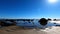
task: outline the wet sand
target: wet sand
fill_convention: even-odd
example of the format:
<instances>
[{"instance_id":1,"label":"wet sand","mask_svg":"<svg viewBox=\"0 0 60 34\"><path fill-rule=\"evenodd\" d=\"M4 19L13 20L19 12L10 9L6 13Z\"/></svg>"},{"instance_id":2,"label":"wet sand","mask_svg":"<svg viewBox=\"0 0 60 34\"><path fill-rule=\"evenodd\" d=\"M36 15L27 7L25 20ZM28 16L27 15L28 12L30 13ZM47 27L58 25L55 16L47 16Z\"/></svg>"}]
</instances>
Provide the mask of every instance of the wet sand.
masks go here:
<instances>
[{"instance_id":1,"label":"wet sand","mask_svg":"<svg viewBox=\"0 0 60 34\"><path fill-rule=\"evenodd\" d=\"M58 27L46 28L45 30L43 29L37 29L39 30L35 29L30 29L24 28L24 29L20 27L16 26L8 26L10 27L6 27L0 28L0 34L60 34L60 27Z\"/></svg>"}]
</instances>

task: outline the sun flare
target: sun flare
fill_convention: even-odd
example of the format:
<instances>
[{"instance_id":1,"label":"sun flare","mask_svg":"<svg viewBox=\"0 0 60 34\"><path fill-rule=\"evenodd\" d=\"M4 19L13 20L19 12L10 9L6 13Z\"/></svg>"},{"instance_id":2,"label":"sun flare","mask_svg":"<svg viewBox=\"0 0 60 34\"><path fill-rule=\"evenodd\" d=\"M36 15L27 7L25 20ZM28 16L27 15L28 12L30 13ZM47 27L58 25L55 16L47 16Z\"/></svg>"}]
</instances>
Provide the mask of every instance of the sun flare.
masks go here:
<instances>
[{"instance_id":1,"label":"sun flare","mask_svg":"<svg viewBox=\"0 0 60 34\"><path fill-rule=\"evenodd\" d=\"M49 3L55 3L59 0L48 0Z\"/></svg>"}]
</instances>

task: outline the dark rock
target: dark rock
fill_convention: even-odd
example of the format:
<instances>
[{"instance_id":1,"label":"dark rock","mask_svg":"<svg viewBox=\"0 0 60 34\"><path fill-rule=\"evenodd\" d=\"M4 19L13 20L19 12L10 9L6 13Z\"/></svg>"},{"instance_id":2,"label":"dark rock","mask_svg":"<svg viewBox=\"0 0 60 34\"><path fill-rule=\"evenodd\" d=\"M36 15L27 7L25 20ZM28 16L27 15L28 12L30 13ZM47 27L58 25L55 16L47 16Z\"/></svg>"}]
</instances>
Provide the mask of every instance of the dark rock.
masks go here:
<instances>
[{"instance_id":1,"label":"dark rock","mask_svg":"<svg viewBox=\"0 0 60 34\"><path fill-rule=\"evenodd\" d=\"M41 18L39 21L40 24L44 26L47 24L48 20L44 18Z\"/></svg>"}]
</instances>

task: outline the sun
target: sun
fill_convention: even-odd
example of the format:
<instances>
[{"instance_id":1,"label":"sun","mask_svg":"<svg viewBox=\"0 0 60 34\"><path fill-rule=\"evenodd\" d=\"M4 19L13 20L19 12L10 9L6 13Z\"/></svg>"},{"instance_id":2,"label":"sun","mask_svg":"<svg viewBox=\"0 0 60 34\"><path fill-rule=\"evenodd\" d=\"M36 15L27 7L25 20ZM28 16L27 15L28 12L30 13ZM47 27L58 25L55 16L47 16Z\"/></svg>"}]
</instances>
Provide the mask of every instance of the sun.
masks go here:
<instances>
[{"instance_id":1,"label":"sun","mask_svg":"<svg viewBox=\"0 0 60 34\"><path fill-rule=\"evenodd\" d=\"M55 3L59 0L48 0L49 3Z\"/></svg>"}]
</instances>

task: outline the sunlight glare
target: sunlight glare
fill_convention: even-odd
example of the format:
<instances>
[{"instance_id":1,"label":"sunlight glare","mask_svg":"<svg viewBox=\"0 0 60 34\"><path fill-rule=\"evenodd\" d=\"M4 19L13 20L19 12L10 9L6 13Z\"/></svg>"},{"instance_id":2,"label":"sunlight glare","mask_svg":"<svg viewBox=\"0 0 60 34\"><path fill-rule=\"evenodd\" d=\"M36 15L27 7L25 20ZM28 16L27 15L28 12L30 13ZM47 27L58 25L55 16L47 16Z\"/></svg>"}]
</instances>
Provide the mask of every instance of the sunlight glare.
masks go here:
<instances>
[{"instance_id":1,"label":"sunlight glare","mask_svg":"<svg viewBox=\"0 0 60 34\"><path fill-rule=\"evenodd\" d=\"M49 3L57 3L59 1L57 0L48 0Z\"/></svg>"}]
</instances>

